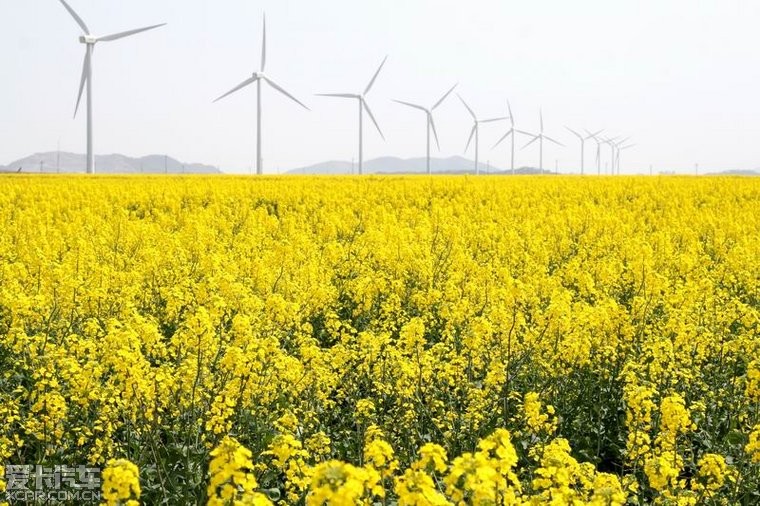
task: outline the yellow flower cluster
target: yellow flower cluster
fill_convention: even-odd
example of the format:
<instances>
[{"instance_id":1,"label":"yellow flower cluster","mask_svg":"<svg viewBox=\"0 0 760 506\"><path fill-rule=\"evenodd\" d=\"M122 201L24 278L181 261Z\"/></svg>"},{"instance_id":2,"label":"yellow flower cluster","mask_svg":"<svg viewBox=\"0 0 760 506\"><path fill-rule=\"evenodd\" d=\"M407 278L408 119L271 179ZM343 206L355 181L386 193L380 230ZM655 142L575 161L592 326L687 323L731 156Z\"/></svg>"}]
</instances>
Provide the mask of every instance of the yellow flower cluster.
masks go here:
<instances>
[{"instance_id":1,"label":"yellow flower cluster","mask_svg":"<svg viewBox=\"0 0 760 506\"><path fill-rule=\"evenodd\" d=\"M209 506L222 506L244 504L259 506L271 506L271 502L264 494L257 492L258 485L253 472L252 453L232 437L226 436L217 447L210 452L209 477L207 492Z\"/></svg>"},{"instance_id":2,"label":"yellow flower cluster","mask_svg":"<svg viewBox=\"0 0 760 506\"><path fill-rule=\"evenodd\" d=\"M707 453L703 455L698 464L697 480L692 484L692 489L703 492L707 497L715 496L715 492L722 488L727 480L733 481L733 474L726 462L724 457L720 455Z\"/></svg>"},{"instance_id":3,"label":"yellow flower cluster","mask_svg":"<svg viewBox=\"0 0 760 506\"><path fill-rule=\"evenodd\" d=\"M525 395L523 406L525 420L528 430L535 435L542 434L553 434L556 429L557 423L553 416L555 412L554 407L550 405L546 406L545 412L542 411L542 404L537 393L530 392Z\"/></svg>"},{"instance_id":4,"label":"yellow flower cluster","mask_svg":"<svg viewBox=\"0 0 760 506\"><path fill-rule=\"evenodd\" d=\"M122 457L140 468L140 475L124 461L109 472L109 493L116 500L172 504L255 502L285 505L364 503L411 505L570 502L595 504L716 502L753 504L760 485L760 180L751 178L264 177L39 177L12 175L0 180L0 466L41 462L102 465Z\"/></svg>"},{"instance_id":5,"label":"yellow flower cluster","mask_svg":"<svg viewBox=\"0 0 760 506\"><path fill-rule=\"evenodd\" d=\"M124 459L113 459L108 461L106 468L102 471L102 497L106 506L138 506L141 490L139 479L139 471L136 465L128 460Z\"/></svg>"},{"instance_id":6,"label":"yellow flower cluster","mask_svg":"<svg viewBox=\"0 0 760 506\"><path fill-rule=\"evenodd\" d=\"M745 447L746 452L750 457L752 462L756 464L760 464L760 425L756 425L752 431L749 436L749 441Z\"/></svg>"},{"instance_id":7,"label":"yellow flower cluster","mask_svg":"<svg viewBox=\"0 0 760 506\"><path fill-rule=\"evenodd\" d=\"M481 441L478 446L478 451L471 453L465 453L452 461L449 473L444 480L446 487L446 493L455 504L468 504L479 505L502 504L506 505L519 504L519 498L521 490L520 483L514 471L518 461L516 453L511 441L509 432L503 429L499 429L491 436Z\"/></svg>"},{"instance_id":8,"label":"yellow flower cluster","mask_svg":"<svg viewBox=\"0 0 760 506\"><path fill-rule=\"evenodd\" d=\"M749 401L760 402L760 360L754 360L748 364L747 372L746 395Z\"/></svg>"},{"instance_id":9,"label":"yellow flower cluster","mask_svg":"<svg viewBox=\"0 0 760 506\"><path fill-rule=\"evenodd\" d=\"M0 465L0 494L4 493L6 491L6 487L7 485L4 479L5 475L5 470L4 466ZM8 503L4 501L0 501L0 506L7 506Z\"/></svg>"},{"instance_id":10,"label":"yellow flower cluster","mask_svg":"<svg viewBox=\"0 0 760 506\"><path fill-rule=\"evenodd\" d=\"M358 504L363 504L372 505L371 496L384 496L384 489L378 485L381 476L372 468L358 468L352 465L336 461L329 461L319 465L313 470L309 493L306 500L307 506L354 506Z\"/></svg>"}]
</instances>

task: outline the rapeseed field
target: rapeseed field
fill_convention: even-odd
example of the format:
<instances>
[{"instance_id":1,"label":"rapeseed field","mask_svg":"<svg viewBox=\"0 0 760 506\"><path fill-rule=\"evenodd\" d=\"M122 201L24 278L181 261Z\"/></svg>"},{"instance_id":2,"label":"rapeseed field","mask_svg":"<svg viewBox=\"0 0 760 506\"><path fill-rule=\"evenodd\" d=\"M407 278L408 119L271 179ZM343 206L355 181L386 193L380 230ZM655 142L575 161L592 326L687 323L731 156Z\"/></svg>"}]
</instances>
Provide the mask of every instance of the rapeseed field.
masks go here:
<instances>
[{"instance_id":1,"label":"rapeseed field","mask_svg":"<svg viewBox=\"0 0 760 506\"><path fill-rule=\"evenodd\" d=\"M6 177L0 180L0 468L22 464L103 466L102 492L104 504L317 505L487 505L758 504L760 500L760 179L725 178L419 177L281 177Z\"/></svg>"}]
</instances>

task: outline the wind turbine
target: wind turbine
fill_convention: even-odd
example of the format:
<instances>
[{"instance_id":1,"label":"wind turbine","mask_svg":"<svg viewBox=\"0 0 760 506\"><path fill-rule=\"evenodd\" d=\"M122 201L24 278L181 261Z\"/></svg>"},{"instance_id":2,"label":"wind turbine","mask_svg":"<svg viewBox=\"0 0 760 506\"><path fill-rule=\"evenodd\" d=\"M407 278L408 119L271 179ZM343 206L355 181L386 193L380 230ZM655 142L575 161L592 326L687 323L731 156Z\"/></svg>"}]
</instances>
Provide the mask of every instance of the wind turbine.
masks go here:
<instances>
[{"instance_id":1,"label":"wind turbine","mask_svg":"<svg viewBox=\"0 0 760 506\"><path fill-rule=\"evenodd\" d=\"M620 162L621 152L626 149L628 149L635 146L635 144L625 144L625 142L629 139L623 139L625 140L616 145L617 151L617 173L619 176L620 172Z\"/></svg>"},{"instance_id":2,"label":"wind turbine","mask_svg":"<svg viewBox=\"0 0 760 506\"><path fill-rule=\"evenodd\" d=\"M626 143L630 138L630 137L623 138L625 139L615 141L614 138L612 143L613 147L613 163L612 167L613 167L612 173L619 175L619 165L620 147Z\"/></svg>"},{"instance_id":3,"label":"wind turbine","mask_svg":"<svg viewBox=\"0 0 760 506\"><path fill-rule=\"evenodd\" d=\"M431 129L435 139L435 140L439 150L440 150L439 140L437 134L432 113L436 108L440 106L445 99L449 96L452 91L456 88L457 84L451 87L432 107L428 108L420 105L398 100L393 100L396 102L422 111L426 113L427 135L427 152L426 163L427 173L431 175L430 156L430 139Z\"/></svg>"},{"instance_id":4,"label":"wind turbine","mask_svg":"<svg viewBox=\"0 0 760 506\"><path fill-rule=\"evenodd\" d=\"M509 101L507 101L508 108L509 114L509 119L511 123L510 129L497 142L493 147L494 148L496 147L508 137L511 136L511 174L515 176L515 133L519 133L530 136L533 135L515 128L515 123L514 118Z\"/></svg>"},{"instance_id":5,"label":"wind turbine","mask_svg":"<svg viewBox=\"0 0 760 506\"><path fill-rule=\"evenodd\" d=\"M383 60L367 86L362 93L356 94L346 93L316 94L319 96L354 99L358 100L359 114L359 150L358 171L359 175L363 174L363 114L365 110L371 119L384 141L384 136L376 120L369 107L365 97L372 88L387 59L387 55Z\"/></svg>"},{"instance_id":6,"label":"wind turbine","mask_svg":"<svg viewBox=\"0 0 760 506\"><path fill-rule=\"evenodd\" d=\"M611 166L612 174L614 175L615 151L614 141L620 137L607 138L601 137L602 143L608 145L611 151ZM605 175L607 172L607 166L605 163Z\"/></svg>"},{"instance_id":7,"label":"wind turbine","mask_svg":"<svg viewBox=\"0 0 760 506\"><path fill-rule=\"evenodd\" d=\"M74 115L76 117L86 83L87 86L87 149L86 172L94 175L95 168L94 164L93 135L94 126L93 121L93 54L96 43L113 41L163 26L167 23L164 23L98 37L93 35L82 19L65 0L60 0L61 3L84 32L79 38L80 43L85 44L86 48L80 85Z\"/></svg>"},{"instance_id":8,"label":"wind turbine","mask_svg":"<svg viewBox=\"0 0 760 506\"><path fill-rule=\"evenodd\" d=\"M601 175L601 145L605 142L599 136L599 134L592 134L589 130L583 129L589 137L586 137L593 139L596 143L597 147L595 160L596 160L598 175Z\"/></svg>"},{"instance_id":9,"label":"wind turbine","mask_svg":"<svg viewBox=\"0 0 760 506\"><path fill-rule=\"evenodd\" d=\"M543 140L545 139L556 144L560 146L565 146L557 141L545 135L544 134L544 126L543 119L542 110L540 110L540 130L539 134L527 134L535 137L525 145L522 149L526 148L537 140L539 141L539 169L541 174L543 174Z\"/></svg>"},{"instance_id":10,"label":"wind turbine","mask_svg":"<svg viewBox=\"0 0 760 506\"><path fill-rule=\"evenodd\" d=\"M479 120L474 112L459 94L457 94L460 100L473 118L473 126L465 148L466 153L474 135L475 141L475 171L476 175L479 175L479 165L478 161L479 153L479 132L480 124L483 123L493 122L508 119L507 117L501 117L482 120Z\"/></svg>"},{"instance_id":11,"label":"wind turbine","mask_svg":"<svg viewBox=\"0 0 760 506\"><path fill-rule=\"evenodd\" d=\"M263 22L262 53L261 54L261 70L253 73L251 77L245 80L234 88L212 102L217 102L241 89L246 87L254 83L257 85L257 142L256 171L257 175L263 175L262 142L262 82L266 82L270 86L306 109L309 110L307 106L297 99L283 88L277 84L265 74L266 60L266 18L264 15Z\"/></svg>"},{"instance_id":12,"label":"wind turbine","mask_svg":"<svg viewBox=\"0 0 760 506\"><path fill-rule=\"evenodd\" d=\"M593 134L590 133L585 137L576 131L566 126L565 128L569 131L579 139L581 143L581 175L584 175L585 159L585 141L594 138L603 131L601 130Z\"/></svg>"}]
</instances>

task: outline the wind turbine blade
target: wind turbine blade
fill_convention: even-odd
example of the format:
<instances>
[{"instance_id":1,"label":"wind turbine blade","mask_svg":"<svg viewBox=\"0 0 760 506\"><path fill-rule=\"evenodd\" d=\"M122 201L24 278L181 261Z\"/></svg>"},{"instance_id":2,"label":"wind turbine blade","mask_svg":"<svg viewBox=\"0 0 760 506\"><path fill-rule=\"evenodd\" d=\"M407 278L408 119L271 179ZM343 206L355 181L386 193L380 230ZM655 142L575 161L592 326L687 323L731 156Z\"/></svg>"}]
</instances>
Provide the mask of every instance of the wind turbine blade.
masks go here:
<instances>
[{"instance_id":1,"label":"wind turbine blade","mask_svg":"<svg viewBox=\"0 0 760 506\"><path fill-rule=\"evenodd\" d=\"M564 146L564 144L563 144L558 141L554 140L554 139L544 135L543 137L548 140L560 146Z\"/></svg>"},{"instance_id":2,"label":"wind turbine blade","mask_svg":"<svg viewBox=\"0 0 760 506\"><path fill-rule=\"evenodd\" d=\"M521 148L521 149L525 149L540 138L540 135L537 135L530 141Z\"/></svg>"},{"instance_id":3,"label":"wind turbine blade","mask_svg":"<svg viewBox=\"0 0 760 506\"><path fill-rule=\"evenodd\" d=\"M262 76L265 81L271 86L278 91L286 96L306 109L310 111L309 107L308 107L284 89L269 78L265 76Z\"/></svg>"},{"instance_id":4,"label":"wind turbine blade","mask_svg":"<svg viewBox=\"0 0 760 506\"><path fill-rule=\"evenodd\" d=\"M74 19L84 32L87 35L91 34L88 28L82 19L69 5L65 0L60 0L61 3L66 9Z\"/></svg>"},{"instance_id":5,"label":"wind turbine blade","mask_svg":"<svg viewBox=\"0 0 760 506\"><path fill-rule=\"evenodd\" d=\"M137 29L127 31L113 34L97 38L97 42L105 42L117 40L123 38L143 32L161 27L166 25L166 23L161 23L163 24L159 24Z\"/></svg>"},{"instance_id":6,"label":"wind turbine blade","mask_svg":"<svg viewBox=\"0 0 760 506\"><path fill-rule=\"evenodd\" d=\"M368 92L369 92L374 84L375 81L383 67L388 57L386 56L381 63L371 80L364 91L365 96Z\"/></svg>"},{"instance_id":7,"label":"wind turbine blade","mask_svg":"<svg viewBox=\"0 0 760 506\"><path fill-rule=\"evenodd\" d=\"M492 149L496 147L502 142L506 139L511 135L513 134L514 130L515 129L511 129L502 137L501 137L493 147Z\"/></svg>"},{"instance_id":8,"label":"wind turbine blade","mask_svg":"<svg viewBox=\"0 0 760 506\"><path fill-rule=\"evenodd\" d=\"M383 139L384 140L386 139L385 138L377 122L366 101L362 97L361 102L365 110L368 114L378 131Z\"/></svg>"},{"instance_id":9,"label":"wind turbine blade","mask_svg":"<svg viewBox=\"0 0 760 506\"><path fill-rule=\"evenodd\" d=\"M515 132L525 135L533 137L537 136L536 135L529 132L523 131L518 129L514 129Z\"/></svg>"},{"instance_id":10,"label":"wind turbine blade","mask_svg":"<svg viewBox=\"0 0 760 506\"><path fill-rule=\"evenodd\" d=\"M255 82L259 78L255 76L247 79L231 90L213 101L213 102L217 102L222 99L243 88Z\"/></svg>"},{"instance_id":11,"label":"wind turbine blade","mask_svg":"<svg viewBox=\"0 0 760 506\"><path fill-rule=\"evenodd\" d=\"M474 120L477 121L477 118L474 112L464 100L461 96L462 95L457 94L460 100L469 112Z\"/></svg>"},{"instance_id":12,"label":"wind turbine blade","mask_svg":"<svg viewBox=\"0 0 760 506\"><path fill-rule=\"evenodd\" d=\"M540 109L540 132L543 133L544 129L543 117L542 113L542 109Z\"/></svg>"},{"instance_id":13,"label":"wind turbine blade","mask_svg":"<svg viewBox=\"0 0 760 506\"><path fill-rule=\"evenodd\" d=\"M577 137L582 140L583 140L583 137L579 133L572 129L566 126L565 128L572 133Z\"/></svg>"},{"instance_id":14,"label":"wind turbine blade","mask_svg":"<svg viewBox=\"0 0 760 506\"><path fill-rule=\"evenodd\" d=\"M427 113L428 112L426 108L422 106L403 101L393 99L393 101L406 106L421 110Z\"/></svg>"},{"instance_id":15,"label":"wind turbine blade","mask_svg":"<svg viewBox=\"0 0 760 506\"><path fill-rule=\"evenodd\" d=\"M266 36L266 16L264 13L263 18L263 30L262 49L261 72L265 72L266 62L266 53L267 55L266 46L267 39Z\"/></svg>"},{"instance_id":16,"label":"wind turbine blade","mask_svg":"<svg viewBox=\"0 0 760 506\"><path fill-rule=\"evenodd\" d=\"M477 128L477 124L476 122L473 126L464 151L466 153L473 138Z\"/></svg>"},{"instance_id":17,"label":"wind turbine blade","mask_svg":"<svg viewBox=\"0 0 760 506\"><path fill-rule=\"evenodd\" d=\"M510 119L507 117L500 117L496 118L492 118L479 121L482 123L483 123L500 121Z\"/></svg>"},{"instance_id":18,"label":"wind turbine blade","mask_svg":"<svg viewBox=\"0 0 760 506\"><path fill-rule=\"evenodd\" d=\"M511 124L514 130L514 117L511 109L511 105L509 101L509 100L507 101L508 105L508 110Z\"/></svg>"},{"instance_id":19,"label":"wind turbine blade","mask_svg":"<svg viewBox=\"0 0 760 506\"><path fill-rule=\"evenodd\" d=\"M80 84L79 91L74 114L74 119L76 117L81 100L83 93L85 84L89 73L90 61L90 56L89 51L86 51L84 59L81 79Z\"/></svg>"},{"instance_id":20,"label":"wind turbine blade","mask_svg":"<svg viewBox=\"0 0 760 506\"><path fill-rule=\"evenodd\" d=\"M432 114L428 113L428 117L431 127L436 143L438 149L440 152L440 148L439 139L437 133L437 132Z\"/></svg>"},{"instance_id":21,"label":"wind turbine blade","mask_svg":"<svg viewBox=\"0 0 760 506\"><path fill-rule=\"evenodd\" d=\"M585 138L588 139L592 139L590 138L596 139L596 137L604 131L603 129L598 131L594 133L590 133L589 131L584 129L588 135L589 136Z\"/></svg>"},{"instance_id":22,"label":"wind turbine blade","mask_svg":"<svg viewBox=\"0 0 760 506\"><path fill-rule=\"evenodd\" d=\"M434 110L441 105L441 104L453 91L458 85L458 83L457 83L448 90L435 104L430 110Z\"/></svg>"},{"instance_id":23,"label":"wind turbine blade","mask_svg":"<svg viewBox=\"0 0 760 506\"><path fill-rule=\"evenodd\" d=\"M345 98L355 99L360 98L360 96L355 94L350 94L345 93L341 94L316 94L316 96L330 97Z\"/></svg>"},{"instance_id":24,"label":"wind turbine blade","mask_svg":"<svg viewBox=\"0 0 760 506\"><path fill-rule=\"evenodd\" d=\"M631 148L637 146L634 144L630 145L627 145L620 148L619 149L620 151Z\"/></svg>"}]
</instances>

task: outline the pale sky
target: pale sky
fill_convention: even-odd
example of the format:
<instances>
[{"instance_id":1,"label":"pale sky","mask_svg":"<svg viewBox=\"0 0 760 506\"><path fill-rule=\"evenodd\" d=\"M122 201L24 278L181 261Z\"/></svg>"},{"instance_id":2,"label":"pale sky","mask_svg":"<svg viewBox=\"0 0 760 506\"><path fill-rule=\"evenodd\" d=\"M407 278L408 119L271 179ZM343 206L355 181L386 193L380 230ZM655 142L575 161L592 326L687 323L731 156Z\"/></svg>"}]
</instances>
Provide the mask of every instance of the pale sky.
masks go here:
<instances>
[{"instance_id":1,"label":"pale sky","mask_svg":"<svg viewBox=\"0 0 760 506\"><path fill-rule=\"evenodd\" d=\"M385 134L384 142L367 120L365 124L365 160L379 156L422 157L425 151L425 115L391 102L392 98L431 105L453 84L481 117L505 116L507 98L511 101L518 128L537 131L539 106L544 108L545 133L564 142L567 148L545 146L545 167L578 170L580 146L564 127L603 129L611 135L630 136L636 147L624 152L621 171L628 173L667 170L691 174L697 162L703 169L760 169L760 3L756 0L383 0L263 0L259 1L227 0L69 0L94 33L102 35L162 22L167 27L114 42L98 44L94 62L95 154L121 153L131 156L166 153L182 161L218 165L226 172L246 172L255 159L255 86L213 105L211 101L259 69L262 13L266 11L268 26L268 75L312 108L310 113L268 88L263 95L263 157L267 174L328 160L350 160L357 155L357 114L355 102L313 96L321 92L357 92L363 89L386 53L390 58L367 99ZM72 120L84 49L78 42L79 28L57 0L0 0L0 69L0 165L36 152L61 150L85 152L85 113ZM442 148L432 156L463 155L472 120L454 94L435 114ZM481 136L481 161L508 167L507 144L490 149L506 129L506 124L484 124ZM536 144L517 153L517 165L538 165ZM587 172L593 164L595 147L586 146Z\"/></svg>"}]
</instances>

